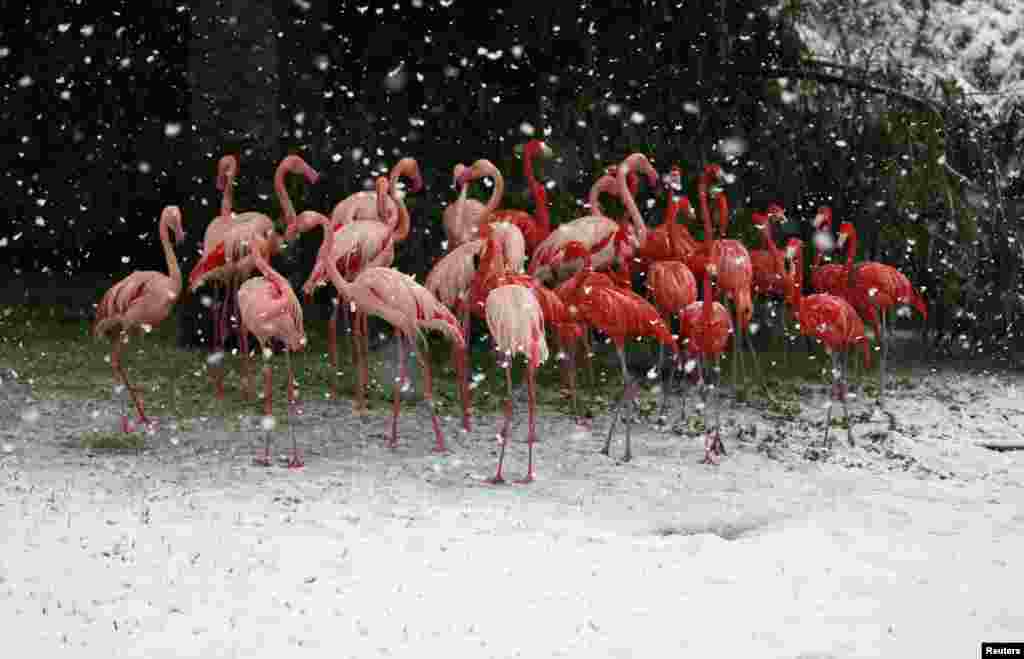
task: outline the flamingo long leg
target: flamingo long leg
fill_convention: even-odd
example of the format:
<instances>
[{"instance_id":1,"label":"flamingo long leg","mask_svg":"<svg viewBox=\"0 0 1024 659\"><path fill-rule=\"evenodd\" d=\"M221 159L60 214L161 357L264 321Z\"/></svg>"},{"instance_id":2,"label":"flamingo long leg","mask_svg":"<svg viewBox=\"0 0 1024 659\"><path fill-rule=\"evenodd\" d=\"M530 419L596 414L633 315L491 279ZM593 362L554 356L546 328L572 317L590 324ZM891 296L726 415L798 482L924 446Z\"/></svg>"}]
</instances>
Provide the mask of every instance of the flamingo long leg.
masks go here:
<instances>
[{"instance_id":1,"label":"flamingo long leg","mask_svg":"<svg viewBox=\"0 0 1024 659\"><path fill-rule=\"evenodd\" d=\"M337 398L337 382L339 365L338 361L337 342L337 328L339 311L337 301L338 300L334 300L328 325L327 338L328 355L330 366L330 392L332 398Z\"/></svg>"},{"instance_id":2,"label":"flamingo long leg","mask_svg":"<svg viewBox=\"0 0 1024 659\"><path fill-rule=\"evenodd\" d=\"M395 379L393 397L393 415L391 433L391 437L389 441L389 447L394 448L397 444L397 423L400 412L401 396L401 391L406 379L406 358L407 352L404 342L404 336L397 328L395 331L395 337L397 341L397 369L398 377Z\"/></svg>"},{"instance_id":3,"label":"flamingo long leg","mask_svg":"<svg viewBox=\"0 0 1024 659\"><path fill-rule=\"evenodd\" d=\"M525 477L516 482L522 484L532 482L535 478L533 463L533 448L536 441L535 409L536 401L536 390L535 369L529 362L527 365L527 378L529 405L529 411L528 424L529 424L527 441L528 447L528 462L527 473Z\"/></svg>"},{"instance_id":4,"label":"flamingo long leg","mask_svg":"<svg viewBox=\"0 0 1024 659\"><path fill-rule=\"evenodd\" d=\"M831 363L831 371L832 385L830 389L830 395L826 410L824 444L826 448L831 448L831 443L829 438L831 418L833 405L839 389L839 383L840 375L839 368L838 353L830 351Z\"/></svg>"},{"instance_id":5,"label":"flamingo long leg","mask_svg":"<svg viewBox=\"0 0 1024 659\"><path fill-rule=\"evenodd\" d=\"M844 416L847 424L847 434L849 445L854 447L853 430L853 422L849 414L848 405L848 371L849 353L853 348L849 348L842 353L841 370L841 384L839 393L841 398Z\"/></svg>"},{"instance_id":6,"label":"flamingo long leg","mask_svg":"<svg viewBox=\"0 0 1024 659\"><path fill-rule=\"evenodd\" d=\"M122 340L125 335L123 333L113 340L115 340L114 356L112 356L112 362L120 375L123 383L130 395L134 404L139 417L139 422L146 425L150 425L151 421L146 416L141 398L136 389L129 384L126 372L120 362L120 353Z\"/></svg>"},{"instance_id":7,"label":"flamingo long leg","mask_svg":"<svg viewBox=\"0 0 1024 659\"><path fill-rule=\"evenodd\" d=\"M273 407L272 372L268 357L264 348L264 365L263 369L264 377L264 415L265 419L270 419L273 415ZM265 466L270 466L271 462L271 455L270 451L271 441L271 430L266 428L264 438L264 448L262 454L258 454L255 460L256 463Z\"/></svg>"},{"instance_id":8,"label":"flamingo long leg","mask_svg":"<svg viewBox=\"0 0 1024 659\"><path fill-rule=\"evenodd\" d=\"M420 347L414 336L409 339L414 342L417 358L422 368L424 381L423 394L426 404L430 410L433 429L436 437L436 444L433 451L441 453L446 451L445 443L443 434L441 430L434 403L432 399L432 377L431 368L429 360L424 352Z\"/></svg>"},{"instance_id":9,"label":"flamingo long leg","mask_svg":"<svg viewBox=\"0 0 1024 659\"><path fill-rule=\"evenodd\" d=\"M635 393L635 386L629 374L624 353L624 346L616 344L616 348L622 370L624 386L622 395L613 414L613 417L602 453L606 455L610 455L610 446L615 426L620 416L626 428L625 453L622 461L629 461L631 457L631 448L630 443L632 416L632 411L631 407ZM622 411L625 405L626 410Z\"/></svg>"},{"instance_id":10,"label":"flamingo long leg","mask_svg":"<svg viewBox=\"0 0 1024 659\"><path fill-rule=\"evenodd\" d=\"M301 454L297 445L297 438L294 426L291 418L293 409L296 402L296 391L294 374L290 356L291 352L286 346L285 353L285 357L288 373L288 408L287 421L292 441L292 455L287 466L292 469L304 467L304 463Z\"/></svg>"},{"instance_id":11,"label":"flamingo long leg","mask_svg":"<svg viewBox=\"0 0 1024 659\"><path fill-rule=\"evenodd\" d=\"M511 361L511 355L505 355L504 367L506 376L507 394L504 409L504 421L498 435L499 447L499 457L495 476L491 478L489 482L493 484L501 484L505 483L502 471L506 445L508 441L508 434L511 421L513 407L512 400Z\"/></svg>"},{"instance_id":12,"label":"flamingo long leg","mask_svg":"<svg viewBox=\"0 0 1024 659\"><path fill-rule=\"evenodd\" d=\"M462 373L456 375L459 377L462 396L463 416L463 427L466 432L471 432L471 419L472 397L469 380L470 374L471 343L470 338L472 319L468 302L463 302L462 320L465 348L462 352Z\"/></svg>"}]
</instances>

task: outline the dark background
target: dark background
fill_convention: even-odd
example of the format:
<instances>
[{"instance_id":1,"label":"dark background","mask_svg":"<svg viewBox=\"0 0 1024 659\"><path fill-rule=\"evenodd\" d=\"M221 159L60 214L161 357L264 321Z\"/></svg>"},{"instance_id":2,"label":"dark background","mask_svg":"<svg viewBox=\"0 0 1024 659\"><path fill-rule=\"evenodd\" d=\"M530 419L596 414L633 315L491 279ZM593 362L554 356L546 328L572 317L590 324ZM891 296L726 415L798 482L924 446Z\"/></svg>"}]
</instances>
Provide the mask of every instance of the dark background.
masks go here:
<instances>
[{"instance_id":1,"label":"dark background","mask_svg":"<svg viewBox=\"0 0 1024 659\"><path fill-rule=\"evenodd\" d=\"M189 238L179 253L186 274L193 264L205 225L218 210L215 163L224 152L239 154L240 175L235 207L279 214L271 183L275 164L288 153L299 153L324 176L318 186L291 185L295 206L328 213L335 203L406 154L418 159L428 186L424 193L408 196L414 230L399 250L396 267L423 276L442 251L441 208L453 198L451 167L486 156L501 167L508 185L503 207L530 207L514 147L527 141L528 124L554 147L559 158L539 168L558 185L551 197L554 223L573 218L597 171L638 149L650 155L659 171L679 162L691 180L707 162L721 162L735 178L728 191L737 216L732 233L757 246L748 212L778 200L794 219L777 235L810 237L808 221L822 202L859 227L864 257L893 263L924 288L933 309L928 328L934 342L950 350L1013 345L1021 305L1019 179L1001 185L998 175L1019 149L1020 112L997 125L952 90L930 95L893 68L851 72L808 59L786 13L773 11L776 2L704 2L514 3L503 9L465 1L373 3L249 0L132 3L83 0L53 8L34 6L6 10L0 42L0 119L8 136L0 182L0 269L51 276L117 278L135 269L164 267L154 227L163 205L181 205ZM308 236L275 265L301 283L320 236ZM660 220L660 206L646 214L651 225Z\"/></svg>"}]
</instances>

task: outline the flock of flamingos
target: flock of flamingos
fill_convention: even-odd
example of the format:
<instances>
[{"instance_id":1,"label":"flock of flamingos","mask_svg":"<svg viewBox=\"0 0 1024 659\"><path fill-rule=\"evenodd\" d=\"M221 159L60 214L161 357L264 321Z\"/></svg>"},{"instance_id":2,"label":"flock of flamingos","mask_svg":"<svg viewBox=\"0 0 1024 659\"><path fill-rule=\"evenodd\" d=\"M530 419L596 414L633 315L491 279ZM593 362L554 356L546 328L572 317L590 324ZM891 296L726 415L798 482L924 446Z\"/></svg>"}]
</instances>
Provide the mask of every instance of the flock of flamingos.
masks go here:
<instances>
[{"instance_id":1,"label":"flock of flamingos","mask_svg":"<svg viewBox=\"0 0 1024 659\"><path fill-rule=\"evenodd\" d=\"M471 313L485 321L504 365L509 392L499 433L500 453L493 483L503 483L502 465L512 412L510 359L518 352L526 358L529 405L527 482L533 479L533 446L535 442L535 371L549 356L546 329L564 356L561 375L575 405L576 356L588 353L589 331L598 330L615 343L625 387L615 408L603 452L607 455L618 418L625 426L625 460L631 459L631 412L637 388L627 369L624 347L627 338L652 337L673 355L671 374L685 371L708 396L710 376L733 336L734 366L740 364L743 336L758 366L748 332L754 294L778 299L795 314L801 333L818 340L832 357L833 399L841 401L847 418L847 355L860 346L867 367L870 355L864 320L871 324L881 348L879 407L884 404L887 315L897 305L911 305L924 315L928 307L907 278L891 266L876 262L855 262L857 239L853 224L842 222L836 241L831 241L831 209L822 206L814 218L815 258L809 274L812 294L804 294L803 243L794 237L780 250L772 235L772 224L786 220L782 208L775 204L751 217L763 236L763 249L749 250L741 242L725 238L730 217L722 168L708 164L697 180L703 239L697 241L677 218L695 219L697 214L682 190L682 173L677 166L662 180L646 155L634 152L599 178L590 191L588 215L551 228L544 185L533 174L534 158L551 154L542 140L531 140L523 150L525 176L535 203L535 213L499 208L505 187L501 172L487 159L454 167L454 182L460 196L443 211L448 250L422 283L392 267L396 246L409 236L410 220L398 179L405 177L413 194L423 187L416 160L404 158L370 190L354 193L337 204L329 217L311 209L297 213L284 185L290 173L315 185L319 174L299 156L289 154L278 166L273 184L284 215L285 235L276 234L273 219L257 211L235 212L232 198L239 162L229 154L219 160L217 186L223 195L220 213L206 227L202 256L188 278L190 293L207 283L222 286L226 293L216 305L211 365L217 397L224 397L222 356L229 330L239 333L243 393L250 398L248 335L257 337L264 360L264 413L272 414L271 355L282 342L288 365L289 414L297 399L289 354L306 344L301 303L287 280L267 260L300 233L322 227L323 237L315 265L303 288L307 301L317 287L332 283L337 294L327 336L335 390L338 368L336 338L339 309L347 315L356 369L355 410L364 410L368 375L367 315L377 316L391 325L397 338L399 375L394 385L394 406L389 445L395 446L401 392L407 379L406 358L412 351L420 363L438 451L445 451L444 436L431 400L431 370L418 341L426 330L440 331L452 342L465 428L471 427L468 349ZM142 424L150 424L137 391L129 385L119 357L130 332L145 331L165 319L182 292L182 276L169 234L184 239L180 208L168 205L162 212L158 229L170 272L136 271L114 285L99 302L92 334L111 340L114 376L128 389ZM667 193L664 222L649 230L634 199L645 177L651 194ZM708 423L704 462L717 463L724 452L717 423ZM486 205L467 196L469 183L484 176L494 180ZM609 217L601 207L601 193L617 196L626 210L625 218ZM632 290L634 271L644 272L650 301ZM834 245L847 250L845 262L827 263L822 253ZM269 433L257 462L270 465ZM289 467L304 465L294 439ZM678 335L671 331L672 316L678 317ZM136 425L122 416L125 433ZM831 402L824 432L827 443Z\"/></svg>"}]
</instances>

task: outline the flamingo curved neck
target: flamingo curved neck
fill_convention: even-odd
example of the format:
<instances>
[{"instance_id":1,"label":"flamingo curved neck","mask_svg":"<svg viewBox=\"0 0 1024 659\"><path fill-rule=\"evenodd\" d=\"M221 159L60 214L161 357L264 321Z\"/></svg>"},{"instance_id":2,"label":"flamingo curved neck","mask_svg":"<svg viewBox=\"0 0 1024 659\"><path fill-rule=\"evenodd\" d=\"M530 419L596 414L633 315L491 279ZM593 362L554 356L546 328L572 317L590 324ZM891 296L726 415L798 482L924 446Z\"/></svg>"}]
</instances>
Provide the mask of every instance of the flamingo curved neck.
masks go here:
<instances>
[{"instance_id":1,"label":"flamingo curved neck","mask_svg":"<svg viewBox=\"0 0 1024 659\"><path fill-rule=\"evenodd\" d=\"M646 241L647 231L645 224L628 185L627 176L627 172L630 168L628 164L619 168L617 173L620 195L630 217L633 223L638 241L641 245Z\"/></svg>"},{"instance_id":2,"label":"flamingo curved neck","mask_svg":"<svg viewBox=\"0 0 1024 659\"><path fill-rule=\"evenodd\" d=\"M485 173L492 177L494 181L494 188L484 210L481 220L482 223L488 220L493 212L497 209L503 195L504 189L504 183L503 176L497 168L491 168Z\"/></svg>"},{"instance_id":3,"label":"flamingo curved neck","mask_svg":"<svg viewBox=\"0 0 1024 659\"><path fill-rule=\"evenodd\" d=\"M169 275L174 285L175 292L182 290L182 274L170 236L170 229L167 221L162 218L160 224L160 230L159 230L162 247L165 255Z\"/></svg>"},{"instance_id":4,"label":"flamingo curved neck","mask_svg":"<svg viewBox=\"0 0 1024 659\"><path fill-rule=\"evenodd\" d=\"M854 262L857 250L858 239L857 237L856 230L851 228L851 229L848 235L846 250L847 248L847 263L846 261L847 268L851 268Z\"/></svg>"},{"instance_id":5,"label":"flamingo curved neck","mask_svg":"<svg viewBox=\"0 0 1024 659\"><path fill-rule=\"evenodd\" d=\"M284 215L285 224L291 224L296 216L296 212L285 185L285 176L287 172L287 157L279 166L275 174L274 188Z\"/></svg>"},{"instance_id":6,"label":"flamingo curved neck","mask_svg":"<svg viewBox=\"0 0 1024 659\"><path fill-rule=\"evenodd\" d=\"M543 194L539 191L543 186L535 177L533 165L534 152L531 150L524 154L524 175L527 180L535 205L535 218L542 229L546 231L550 231L550 218L547 206Z\"/></svg>"},{"instance_id":7,"label":"flamingo curved neck","mask_svg":"<svg viewBox=\"0 0 1024 659\"><path fill-rule=\"evenodd\" d=\"M220 216L229 218L232 216L233 208L233 191L235 178L235 174L229 171L225 178L225 184L222 196L221 212Z\"/></svg>"}]
</instances>

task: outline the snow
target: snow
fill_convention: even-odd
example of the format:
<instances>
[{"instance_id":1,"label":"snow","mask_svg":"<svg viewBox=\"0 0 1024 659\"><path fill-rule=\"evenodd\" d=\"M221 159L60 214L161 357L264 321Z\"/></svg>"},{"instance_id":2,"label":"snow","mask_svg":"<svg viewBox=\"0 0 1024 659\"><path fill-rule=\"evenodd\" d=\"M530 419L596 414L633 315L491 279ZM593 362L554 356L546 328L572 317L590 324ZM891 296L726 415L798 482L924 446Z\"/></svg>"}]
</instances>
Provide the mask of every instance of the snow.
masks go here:
<instances>
[{"instance_id":1,"label":"snow","mask_svg":"<svg viewBox=\"0 0 1024 659\"><path fill-rule=\"evenodd\" d=\"M971 100L979 102L983 110L994 117L1000 117L1024 96L1024 3L1001 0L932 0L926 14L918 3L898 3L891 0L865 0L829 9L827 0L811 0L796 24L797 31L814 56L834 62L864 66L873 70L886 66L898 67L923 83L925 88L934 89L937 79L955 80Z\"/></svg>"},{"instance_id":2,"label":"snow","mask_svg":"<svg viewBox=\"0 0 1024 659\"><path fill-rule=\"evenodd\" d=\"M162 428L151 450L139 454L93 455L65 443L76 427L115 424L116 405L19 397L7 401L36 411L33 423L10 422L0 438L14 449L0 455L0 529L0 619L7 620L5 642L27 653L74 647L76 656L292 656L298 647L311 656L678 656L680 651L707 656L975 656L980 640L1018 639L1024 624L1018 601L1024 542L1024 469L1021 454L980 449L975 441L1019 438L1024 412L1016 376L921 372L916 389L890 394L900 428L885 435L884 424L858 420L854 449L838 441L831 453L814 460L812 442L819 440L822 392L816 391L793 422L780 422L741 405L725 414L727 455L718 467L699 465L703 440L641 425L634 430L634 461L627 465L597 454L608 419L586 432L557 414L541 416L537 483L496 487L482 482L494 470L496 418L478 418L473 433L456 433L457 420L445 420L451 455L432 456L423 407L403 410L397 452L383 448L387 411L356 420L341 403L305 402L306 414L294 423L308 466L299 471L251 466L258 431L226 432L220 422L193 420L194 429ZM514 478L525 468L525 411L520 402L505 469ZM283 454L289 438L279 425L275 445Z\"/></svg>"}]
</instances>

